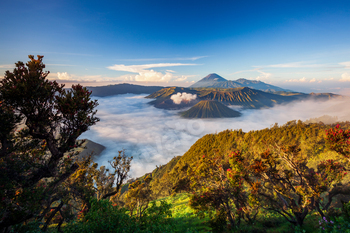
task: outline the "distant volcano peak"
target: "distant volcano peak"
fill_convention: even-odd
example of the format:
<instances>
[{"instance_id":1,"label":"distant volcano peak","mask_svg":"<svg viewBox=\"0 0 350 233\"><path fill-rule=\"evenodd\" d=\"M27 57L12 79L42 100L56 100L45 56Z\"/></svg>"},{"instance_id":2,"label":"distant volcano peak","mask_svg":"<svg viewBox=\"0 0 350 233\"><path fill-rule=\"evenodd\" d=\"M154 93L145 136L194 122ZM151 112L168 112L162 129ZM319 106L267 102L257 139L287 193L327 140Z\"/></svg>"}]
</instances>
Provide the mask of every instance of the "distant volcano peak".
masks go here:
<instances>
[{"instance_id":1,"label":"distant volcano peak","mask_svg":"<svg viewBox=\"0 0 350 233\"><path fill-rule=\"evenodd\" d=\"M227 81L226 79L222 77L215 73L212 73L208 75L199 81L207 81L211 80L218 81Z\"/></svg>"},{"instance_id":2,"label":"distant volcano peak","mask_svg":"<svg viewBox=\"0 0 350 233\"><path fill-rule=\"evenodd\" d=\"M202 100L187 111L181 113L182 117L187 118L219 118L234 117L238 117L242 114L230 108L219 102L211 100Z\"/></svg>"},{"instance_id":3,"label":"distant volcano peak","mask_svg":"<svg viewBox=\"0 0 350 233\"><path fill-rule=\"evenodd\" d=\"M224 78L220 76L215 73L212 73L208 75L200 80L196 83L190 86L191 87L193 88L198 87L209 86L213 85L217 83L223 82L227 82L228 81Z\"/></svg>"}]
</instances>

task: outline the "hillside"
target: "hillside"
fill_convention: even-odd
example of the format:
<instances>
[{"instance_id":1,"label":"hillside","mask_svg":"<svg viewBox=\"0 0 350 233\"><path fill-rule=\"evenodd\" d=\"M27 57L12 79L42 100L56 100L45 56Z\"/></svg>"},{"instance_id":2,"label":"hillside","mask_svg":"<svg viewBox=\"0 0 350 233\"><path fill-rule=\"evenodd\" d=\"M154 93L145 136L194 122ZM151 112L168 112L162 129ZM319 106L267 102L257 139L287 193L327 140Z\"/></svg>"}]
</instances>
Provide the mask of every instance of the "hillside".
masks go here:
<instances>
[{"instance_id":1,"label":"hillside","mask_svg":"<svg viewBox=\"0 0 350 233\"><path fill-rule=\"evenodd\" d=\"M220 76L214 73L212 73L203 78L197 82L191 85L190 88L206 87L210 87L219 83L223 83L228 81L227 80Z\"/></svg>"},{"instance_id":2,"label":"hillside","mask_svg":"<svg viewBox=\"0 0 350 233\"><path fill-rule=\"evenodd\" d=\"M77 158L83 158L90 155L93 157L99 156L106 148L106 147L102 145L87 139L84 139L85 141L80 147L73 150L74 151L78 151L80 152Z\"/></svg>"},{"instance_id":3,"label":"hillside","mask_svg":"<svg viewBox=\"0 0 350 233\"><path fill-rule=\"evenodd\" d=\"M238 117L241 115L240 113L227 107L219 102L210 100L202 100L190 109L186 111L181 113L181 116L185 118L221 118Z\"/></svg>"},{"instance_id":4,"label":"hillside","mask_svg":"<svg viewBox=\"0 0 350 233\"><path fill-rule=\"evenodd\" d=\"M290 102L297 99L293 97L287 97L283 96L252 89L245 87L241 87L239 88L234 88L217 91L213 90L206 90L204 89L197 94L198 98L208 100L213 100L221 102L227 105L232 105L241 106L245 108L256 109L267 107L271 107L275 104L280 104Z\"/></svg>"},{"instance_id":5,"label":"hillside","mask_svg":"<svg viewBox=\"0 0 350 233\"><path fill-rule=\"evenodd\" d=\"M281 91L290 92L290 90L288 90L272 85L265 83L261 81L253 80L249 80L241 78L234 81L232 80L227 80L220 76L214 73L210 74L197 82L190 86L190 88L202 88L200 87L209 88L231 88L246 87L267 92L274 92Z\"/></svg>"},{"instance_id":6,"label":"hillside","mask_svg":"<svg viewBox=\"0 0 350 233\"><path fill-rule=\"evenodd\" d=\"M273 127L255 131L245 132L241 130L226 130L219 133L205 135L192 145L190 149L185 154L169 164L164 165L168 169L163 171L157 170L157 179L163 179L163 182L172 182L173 189L186 188L187 179L187 170L199 160L203 155L211 157L218 155L228 156L228 152L232 151L241 150L248 154L255 155L262 153L270 145L299 145L302 154L308 155L309 166L314 167L322 160L331 159L342 159L338 154L327 149L324 139L325 135L325 130L335 126L334 125L316 124L306 124L299 121L291 121L282 126L274 125ZM350 122L340 123L341 128L350 129ZM350 179L349 175L346 178L348 183ZM163 177L170 181L165 181Z\"/></svg>"},{"instance_id":7,"label":"hillside","mask_svg":"<svg viewBox=\"0 0 350 233\"><path fill-rule=\"evenodd\" d=\"M168 88L164 88L146 97L147 98L156 98L149 103L157 108L166 109L180 109L193 106L202 100L212 100L220 102L226 105L231 105L240 106L246 109L253 109L268 108L272 107L276 104L282 104L289 103L293 101L308 100L308 99L324 101L325 100L346 98L346 97L330 93L309 93L311 94L287 92L282 91L274 93L266 92L245 87L231 88L224 89L222 88L190 88L170 87ZM193 95L196 94L197 98L189 102L184 102L180 104L175 104L171 99L171 95L185 92Z\"/></svg>"},{"instance_id":8,"label":"hillside","mask_svg":"<svg viewBox=\"0 0 350 233\"><path fill-rule=\"evenodd\" d=\"M274 104L278 104L287 103L298 99L307 97L307 95L299 96L283 96L252 89L246 87L232 88L228 89L210 88L200 88L192 89L186 88L173 87L162 89L146 97L147 98L157 98L149 103L150 104L158 108L167 109L179 109L193 106L202 100L211 100L220 102L226 105L231 105L240 106L247 109L255 109L272 107ZM196 101L192 101L189 103L183 103L179 105L172 103L171 96L177 93L182 93L184 92L197 95Z\"/></svg>"},{"instance_id":9,"label":"hillside","mask_svg":"<svg viewBox=\"0 0 350 233\"><path fill-rule=\"evenodd\" d=\"M188 88L176 87L171 87L167 88L164 88L149 95L144 98L156 99L148 103L158 108L173 110L180 109L193 106L193 105L197 103L199 101L183 102L179 103L181 104L175 104L172 99L171 101L171 96L176 94L177 93L183 93L196 94L199 92L196 90Z\"/></svg>"},{"instance_id":10,"label":"hillside","mask_svg":"<svg viewBox=\"0 0 350 233\"><path fill-rule=\"evenodd\" d=\"M106 86L91 87L87 87L91 92L92 90L92 95L95 96L101 97L110 96L121 94L149 94L157 91L165 87L155 86L146 86L123 83L123 84L110 85Z\"/></svg>"}]
</instances>

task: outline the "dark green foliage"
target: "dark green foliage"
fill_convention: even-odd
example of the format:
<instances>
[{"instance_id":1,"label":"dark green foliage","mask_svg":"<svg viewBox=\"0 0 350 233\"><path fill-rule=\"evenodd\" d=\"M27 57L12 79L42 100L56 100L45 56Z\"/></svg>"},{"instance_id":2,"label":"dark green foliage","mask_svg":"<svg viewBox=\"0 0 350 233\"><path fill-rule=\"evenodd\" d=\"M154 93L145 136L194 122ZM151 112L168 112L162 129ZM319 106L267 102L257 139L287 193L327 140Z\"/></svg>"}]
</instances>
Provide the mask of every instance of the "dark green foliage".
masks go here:
<instances>
[{"instance_id":1,"label":"dark green foliage","mask_svg":"<svg viewBox=\"0 0 350 233\"><path fill-rule=\"evenodd\" d=\"M124 233L133 232L137 232L138 227L135 221L130 218L128 214L126 214L126 209L122 209L115 207L107 200L101 200L91 199L91 209L86 215L83 220L76 222L70 223L65 227L64 232L90 233L106 232L126 232Z\"/></svg>"},{"instance_id":2,"label":"dark green foliage","mask_svg":"<svg viewBox=\"0 0 350 233\"><path fill-rule=\"evenodd\" d=\"M54 201L50 198L58 191L58 187L73 173L78 169L78 165L64 154L69 151L71 157L77 154L70 151L77 146L76 141L79 136L98 121L95 108L98 104L90 98L91 93L80 85L73 85L70 90L64 90L64 86L46 79L49 73L44 71L45 66L42 62L43 56L38 56L37 60L30 54L30 61L26 64L18 62L13 72L6 71L5 76L0 82L0 149L0 169L1 173L0 182L0 231L8 231L12 226L34 218L42 218L40 212ZM22 130L17 129L22 122Z\"/></svg>"},{"instance_id":3,"label":"dark green foliage","mask_svg":"<svg viewBox=\"0 0 350 233\"><path fill-rule=\"evenodd\" d=\"M212 229L213 233L220 233L225 231L227 227L226 216L226 214L224 210L223 209L219 209L221 210L217 211L215 215L210 219L209 224Z\"/></svg>"},{"instance_id":4,"label":"dark green foliage","mask_svg":"<svg viewBox=\"0 0 350 233\"><path fill-rule=\"evenodd\" d=\"M158 204L154 203L151 203L145 214L140 218L130 216L125 209L114 206L107 200L101 200L91 199L91 209L81 221L71 223L65 227L64 232L77 232L82 233L87 232L91 233L108 232L113 232L117 233L121 232L126 233L152 233L175 232L176 226L174 226L171 217L170 205L163 201Z\"/></svg>"},{"instance_id":5,"label":"dark green foliage","mask_svg":"<svg viewBox=\"0 0 350 233\"><path fill-rule=\"evenodd\" d=\"M198 103L190 109L186 111L181 113L181 116L187 118L223 118L238 117L242 114L234 110L233 110L217 101L205 100L203 100Z\"/></svg>"}]
</instances>

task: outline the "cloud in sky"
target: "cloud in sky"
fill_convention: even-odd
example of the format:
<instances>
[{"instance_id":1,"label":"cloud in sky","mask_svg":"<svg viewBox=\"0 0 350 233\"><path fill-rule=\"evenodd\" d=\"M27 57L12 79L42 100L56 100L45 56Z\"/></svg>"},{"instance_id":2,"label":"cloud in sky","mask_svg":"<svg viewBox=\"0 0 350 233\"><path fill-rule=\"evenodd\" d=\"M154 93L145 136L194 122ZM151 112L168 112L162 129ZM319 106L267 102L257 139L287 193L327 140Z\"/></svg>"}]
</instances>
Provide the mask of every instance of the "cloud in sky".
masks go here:
<instances>
[{"instance_id":1,"label":"cloud in sky","mask_svg":"<svg viewBox=\"0 0 350 233\"><path fill-rule=\"evenodd\" d=\"M64 72L60 73L62 72L57 72L57 78L60 80L71 80L72 78L73 77L66 72Z\"/></svg>"},{"instance_id":2,"label":"cloud in sky","mask_svg":"<svg viewBox=\"0 0 350 233\"><path fill-rule=\"evenodd\" d=\"M131 65L127 66L122 64L120 65L115 65L107 67L109 69L119 71L125 71L135 73L137 73L145 71L145 69L156 68L165 67L184 66L191 66L196 65L198 64L179 63L155 63L157 64L153 64L135 65Z\"/></svg>"},{"instance_id":3,"label":"cloud in sky","mask_svg":"<svg viewBox=\"0 0 350 233\"><path fill-rule=\"evenodd\" d=\"M338 81L342 82L345 82L350 81L350 74L346 72L347 73L345 73L341 75L341 79Z\"/></svg>"},{"instance_id":4,"label":"cloud in sky","mask_svg":"<svg viewBox=\"0 0 350 233\"><path fill-rule=\"evenodd\" d=\"M73 75L69 74L66 72L57 72L57 74L56 75L59 80L76 81L106 81L110 79L111 78L105 77L103 79L101 75L81 76ZM54 78L55 74L51 74L50 72L49 78Z\"/></svg>"},{"instance_id":5,"label":"cloud in sky","mask_svg":"<svg viewBox=\"0 0 350 233\"><path fill-rule=\"evenodd\" d=\"M350 69L350 61L345 62L339 63L341 65L346 67L343 68L347 69Z\"/></svg>"},{"instance_id":6,"label":"cloud in sky","mask_svg":"<svg viewBox=\"0 0 350 233\"><path fill-rule=\"evenodd\" d=\"M284 82L303 82L301 83L307 82L306 78L305 77L298 79L293 79L287 80ZM309 81L310 82L314 82L317 80L314 78Z\"/></svg>"},{"instance_id":7,"label":"cloud in sky","mask_svg":"<svg viewBox=\"0 0 350 233\"><path fill-rule=\"evenodd\" d=\"M103 145L107 148L103 153L96 161L101 165L108 165L107 161L112 159L116 154L118 150L126 149L127 155L134 157L131 168L131 176L138 177L155 169L155 165L165 164L175 156L182 155L200 138L206 134L211 133L220 132L227 129L241 129L245 132L267 128L277 123L281 125L291 120L304 120L325 115L337 116L340 121L350 120L350 109L347 107L348 103L339 100L335 101L319 102L307 101L291 103L287 105L280 105L270 109L252 110L244 110L241 117L235 118L207 119L184 119L179 116L180 111L176 110L167 111L161 109L157 109L147 103L151 100L143 98L146 95L120 95L111 97L98 98L99 105L97 115L101 120L88 131L83 134L80 138L87 138Z\"/></svg>"},{"instance_id":8,"label":"cloud in sky","mask_svg":"<svg viewBox=\"0 0 350 233\"><path fill-rule=\"evenodd\" d=\"M138 73L137 75L125 77L125 81L127 81L158 82L168 82L174 79L176 80L183 81L188 77L184 76L180 77L173 75L174 71L168 71L163 74L162 72L158 72L151 69L152 68L170 67L181 66L191 66L196 65L198 64L178 63L158 63L156 64L133 65L131 65L127 66L122 64L120 65L115 65L107 67L109 69L119 71L125 71L133 73Z\"/></svg>"},{"instance_id":9,"label":"cloud in sky","mask_svg":"<svg viewBox=\"0 0 350 233\"><path fill-rule=\"evenodd\" d=\"M273 75L270 73L264 72L261 70L257 69L256 71L260 73L262 75L260 75L255 79L258 80L265 80L271 77Z\"/></svg>"}]
</instances>

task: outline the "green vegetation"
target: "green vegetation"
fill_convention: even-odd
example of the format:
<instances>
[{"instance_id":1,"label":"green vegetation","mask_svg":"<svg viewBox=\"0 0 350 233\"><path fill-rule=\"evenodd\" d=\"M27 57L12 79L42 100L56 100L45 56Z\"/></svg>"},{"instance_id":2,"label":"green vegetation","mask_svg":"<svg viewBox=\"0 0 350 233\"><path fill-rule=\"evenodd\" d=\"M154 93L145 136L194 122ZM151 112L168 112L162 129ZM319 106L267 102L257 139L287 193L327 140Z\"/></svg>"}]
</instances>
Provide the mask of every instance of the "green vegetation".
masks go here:
<instances>
[{"instance_id":1,"label":"green vegetation","mask_svg":"<svg viewBox=\"0 0 350 233\"><path fill-rule=\"evenodd\" d=\"M46 81L48 73L43 71L42 56L36 60L30 55L30 61L25 65L21 62L17 63L13 73L7 71L4 79L0 81L0 232L171 232L350 232L349 174L350 144L350 122L343 122L336 125L326 125L322 123L304 123L300 121L291 121L282 126L275 125L270 128L255 131L227 130L219 133L206 135L200 139L182 156L174 157L168 164L158 167L151 173L125 183L132 159L120 150L110 163L110 169L93 162L91 156L79 157L76 150L84 142L77 142L77 137L100 119L95 118L97 102L90 99L91 92L79 85L73 86L71 90L65 90L55 82ZM230 92L250 91L249 87L226 92L201 90L201 95L219 99ZM16 129L20 124L26 126L21 130ZM171 87L168 92L176 90Z\"/></svg>"},{"instance_id":2,"label":"green vegetation","mask_svg":"<svg viewBox=\"0 0 350 233\"><path fill-rule=\"evenodd\" d=\"M215 101L207 100L203 100L198 103L190 109L186 111L181 113L181 116L187 118L222 118L235 117L239 117L241 114L238 112L227 107L219 102Z\"/></svg>"},{"instance_id":3,"label":"green vegetation","mask_svg":"<svg viewBox=\"0 0 350 233\"><path fill-rule=\"evenodd\" d=\"M18 62L13 72L6 71L4 78L0 82L0 169L1 173L0 184L0 232L7 232L13 225L22 223L34 218L41 219L40 215L44 215L46 210L52 203L54 199L63 200L64 196L58 191L62 183L80 167L69 157L75 155L73 151L68 157L65 153L78 146L76 142L77 138L91 126L100 120L95 117L97 102L90 99L91 93L80 85L72 86L71 90L64 90L64 86L46 79L49 73L42 70L46 67L42 62L43 56L38 56L37 60L30 55L30 60L26 65L22 62ZM25 127L19 131L16 126L23 122Z\"/></svg>"}]
</instances>

